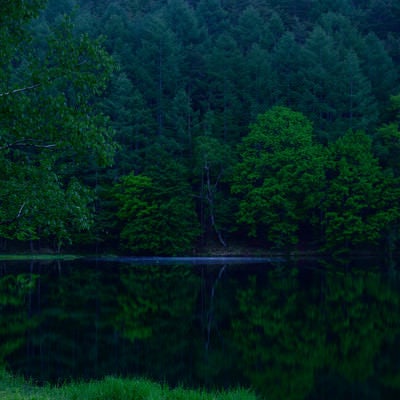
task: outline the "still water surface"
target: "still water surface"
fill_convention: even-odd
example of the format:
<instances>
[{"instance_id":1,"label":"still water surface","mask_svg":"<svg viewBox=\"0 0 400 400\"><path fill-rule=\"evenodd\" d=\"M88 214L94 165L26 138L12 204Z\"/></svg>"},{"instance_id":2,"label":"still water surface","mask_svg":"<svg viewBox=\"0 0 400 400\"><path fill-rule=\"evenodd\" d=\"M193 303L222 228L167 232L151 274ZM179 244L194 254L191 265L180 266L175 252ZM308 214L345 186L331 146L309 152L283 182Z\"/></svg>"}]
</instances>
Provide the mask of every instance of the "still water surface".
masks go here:
<instances>
[{"instance_id":1,"label":"still water surface","mask_svg":"<svg viewBox=\"0 0 400 400\"><path fill-rule=\"evenodd\" d=\"M400 399L400 275L395 267L383 270L378 264L362 261L354 265L333 265L311 261L288 263L278 260L238 260L202 263L197 260L156 260L122 259L118 260L81 260L70 262L1 262L0 267L0 364L5 363L10 370L30 377L37 382L60 382L76 379L100 378L106 375L143 376L160 381L192 387L227 388L239 385L252 388L264 399Z\"/></svg>"}]
</instances>

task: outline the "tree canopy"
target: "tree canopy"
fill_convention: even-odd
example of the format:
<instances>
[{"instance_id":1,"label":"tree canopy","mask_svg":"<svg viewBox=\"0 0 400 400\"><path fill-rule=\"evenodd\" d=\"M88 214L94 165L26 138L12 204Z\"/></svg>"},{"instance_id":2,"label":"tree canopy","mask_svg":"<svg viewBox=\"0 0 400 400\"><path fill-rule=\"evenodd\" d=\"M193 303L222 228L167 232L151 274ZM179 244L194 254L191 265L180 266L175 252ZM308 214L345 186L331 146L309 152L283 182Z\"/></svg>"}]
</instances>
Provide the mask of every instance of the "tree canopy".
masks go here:
<instances>
[{"instance_id":1,"label":"tree canopy","mask_svg":"<svg viewBox=\"0 0 400 400\"><path fill-rule=\"evenodd\" d=\"M111 58L104 50L100 40L89 39L88 35L75 35L72 23L68 17L60 19L46 34L39 43L38 38L33 32L30 20L38 15L42 2L20 2L6 1L1 16L0 36L2 40L0 77L0 235L9 239L32 240L44 237L54 239L57 246L71 239L71 233L88 228L91 222L90 211L91 195L78 173L85 165L110 165L113 156L112 131L107 123L107 118L97 111L94 102L105 88L114 64Z\"/></svg>"},{"instance_id":2,"label":"tree canopy","mask_svg":"<svg viewBox=\"0 0 400 400\"><path fill-rule=\"evenodd\" d=\"M297 246L341 246L348 242L350 248L386 244L398 245L398 207L396 203L400 170L398 162L398 117L395 104L399 93L400 37L397 6L387 1L265 1L163 0L151 1L35 0L29 1L1 1L0 34L0 237L2 245L36 243L56 248L69 243L106 244L130 252L185 253L195 251L198 246L259 245L266 249ZM145 196L145 204L158 204L158 213L152 214L153 229L131 211L121 214L126 204L140 200L123 197L128 187L137 186L139 176L151 180ZM171 237L171 225L185 240L149 247L148 240L138 240L141 233L155 229L157 218L161 221L152 240ZM362 153L357 161L351 157L352 152ZM134 225L132 234L121 234ZM366 178L360 183L356 171ZM351 233L344 238L344 225Z\"/></svg>"}]
</instances>

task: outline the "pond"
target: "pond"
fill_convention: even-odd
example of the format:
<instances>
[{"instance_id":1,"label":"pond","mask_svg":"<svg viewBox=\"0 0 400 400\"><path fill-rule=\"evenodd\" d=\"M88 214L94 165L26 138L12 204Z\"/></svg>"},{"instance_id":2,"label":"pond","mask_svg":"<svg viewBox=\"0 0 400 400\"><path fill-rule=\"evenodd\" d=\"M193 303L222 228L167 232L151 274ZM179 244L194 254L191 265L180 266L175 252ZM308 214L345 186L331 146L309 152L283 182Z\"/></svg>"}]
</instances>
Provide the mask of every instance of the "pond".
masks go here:
<instances>
[{"instance_id":1,"label":"pond","mask_svg":"<svg viewBox=\"0 0 400 400\"><path fill-rule=\"evenodd\" d=\"M65 261L0 262L0 365L5 364L10 371L27 376L38 383L100 378L107 375L142 376L173 385L181 384L187 387L227 388L240 386L251 387L264 399L400 399L400 280L397 268L384 269L377 263L366 260L351 264L332 264L304 260L293 263L277 259L145 259L127 258Z\"/></svg>"}]
</instances>

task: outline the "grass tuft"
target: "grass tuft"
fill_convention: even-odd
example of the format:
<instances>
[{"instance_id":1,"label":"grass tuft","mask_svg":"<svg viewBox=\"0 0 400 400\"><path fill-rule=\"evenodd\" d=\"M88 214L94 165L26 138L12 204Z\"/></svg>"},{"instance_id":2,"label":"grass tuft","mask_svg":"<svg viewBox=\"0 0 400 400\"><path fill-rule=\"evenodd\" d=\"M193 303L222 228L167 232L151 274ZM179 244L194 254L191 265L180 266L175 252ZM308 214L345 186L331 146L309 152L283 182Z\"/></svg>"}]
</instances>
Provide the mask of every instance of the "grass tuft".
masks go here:
<instances>
[{"instance_id":1,"label":"grass tuft","mask_svg":"<svg viewBox=\"0 0 400 400\"><path fill-rule=\"evenodd\" d=\"M201 390L190 390L180 387L172 389L165 385L158 384L145 379L125 379L113 377L107 377L99 381L72 383L67 384L61 387L37 387L21 378L14 377L4 371L0 371L0 400L7 400L117 400L257 400L256 396L250 390L239 389L223 392L209 392Z\"/></svg>"}]
</instances>

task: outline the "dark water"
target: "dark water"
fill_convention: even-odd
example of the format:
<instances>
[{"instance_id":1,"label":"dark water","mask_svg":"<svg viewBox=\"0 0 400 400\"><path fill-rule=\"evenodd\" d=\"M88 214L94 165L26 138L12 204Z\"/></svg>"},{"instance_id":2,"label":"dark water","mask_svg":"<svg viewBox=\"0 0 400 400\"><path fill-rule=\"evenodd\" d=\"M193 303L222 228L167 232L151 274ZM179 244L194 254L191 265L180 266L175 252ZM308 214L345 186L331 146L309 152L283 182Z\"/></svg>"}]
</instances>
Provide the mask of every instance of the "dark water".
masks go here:
<instances>
[{"instance_id":1,"label":"dark water","mask_svg":"<svg viewBox=\"0 0 400 400\"><path fill-rule=\"evenodd\" d=\"M238 259L217 263L209 259L205 265L197 261L150 259L144 260L128 259L115 261L82 260L71 262L1 262L0 267L0 365L5 363L10 370L30 377L37 382L63 382L72 379L98 378L106 375L143 376L160 381L192 387L227 388L239 385L253 388L263 399L400 399L400 275L395 267L383 268L376 263L364 261L349 265L335 265L310 261L288 263L278 260L243 261Z\"/></svg>"}]
</instances>

